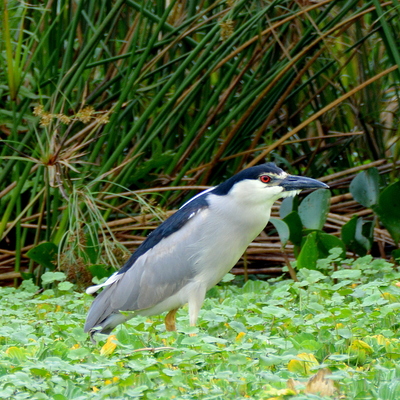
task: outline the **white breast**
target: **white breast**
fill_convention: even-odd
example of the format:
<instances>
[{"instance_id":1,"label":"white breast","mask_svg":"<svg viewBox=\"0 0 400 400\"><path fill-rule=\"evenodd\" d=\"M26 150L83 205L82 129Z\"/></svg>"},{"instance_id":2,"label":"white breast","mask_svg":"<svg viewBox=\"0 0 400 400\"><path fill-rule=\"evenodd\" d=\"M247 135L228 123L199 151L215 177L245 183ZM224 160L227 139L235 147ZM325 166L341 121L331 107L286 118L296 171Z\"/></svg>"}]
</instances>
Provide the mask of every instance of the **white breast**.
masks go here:
<instances>
[{"instance_id":1,"label":"white breast","mask_svg":"<svg viewBox=\"0 0 400 400\"><path fill-rule=\"evenodd\" d=\"M200 213L197 217L196 225L199 230L196 235L198 239L192 246L192 261L198 274L196 281L201 281L206 284L207 290L219 282L223 277L237 262L243 254L248 246L260 233L268 222L271 208L264 203L254 204L250 207L244 207L236 201L237 198L229 195L223 196L209 195L207 199L209 203L209 209L205 212Z\"/></svg>"}]
</instances>

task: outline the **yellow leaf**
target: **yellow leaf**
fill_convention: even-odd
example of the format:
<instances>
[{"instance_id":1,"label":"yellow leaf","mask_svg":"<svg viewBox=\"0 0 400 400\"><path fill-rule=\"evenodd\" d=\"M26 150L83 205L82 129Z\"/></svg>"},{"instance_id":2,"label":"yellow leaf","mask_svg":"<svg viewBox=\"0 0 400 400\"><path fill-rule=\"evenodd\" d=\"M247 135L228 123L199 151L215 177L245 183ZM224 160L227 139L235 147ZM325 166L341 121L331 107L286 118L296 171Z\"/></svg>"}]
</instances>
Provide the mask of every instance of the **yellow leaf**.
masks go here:
<instances>
[{"instance_id":1,"label":"yellow leaf","mask_svg":"<svg viewBox=\"0 0 400 400\"><path fill-rule=\"evenodd\" d=\"M274 388L269 385L268 385L263 388L263 392L260 393L260 398L267 400L282 400L287 396L291 396L296 394L296 391L292 390L291 388L279 389Z\"/></svg>"},{"instance_id":2,"label":"yellow leaf","mask_svg":"<svg viewBox=\"0 0 400 400\"><path fill-rule=\"evenodd\" d=\"M27 353L25 349L18 347L12 346L14 347L10 347L6 350L6 354L12 358L20 361L25 360L27 356Z\"/></svg>"},{"instance_id":3,"label":"yellow leaf","mask_svg":"<svg viewBox=\"0 0 400 400\"><path fill-rule=\"evenodd\" d=\"M395 296L388 292L385 292L380 295L384 298L384 299L390 301L388 302L393 303L397 302L397 298Z\"/></svg>"},{"instance_id":4,"label":"yellow leaf","mask_svg":"<svg viewBox=\"0 0 400 400\"><path fill-rule=\"evenodd\" d=\"M297 355L297 359L295 359L291 360L288 364L288 370L292 372L300 374L308 375L312 372L310 371L313 366L317 366L320 364L319 363L313 354L307 353L302 353Z\"/></svg>"},{"instance_id":5,"label":"yellow leaf","mask_svg":"<svg viewBox=\"0 0 400 400\"><path fill-rule=\"evenodd\" d=\"M110 335L107 340L107 341L103 346L100 351L100 355L108 355L112 354L115 350L117 346L117 345L116 341L115 343L116 337L115 335Z\"/></svg>"},{"instance_id":6,"label":"yellow leaf","mask_svg":"<svg viewBox=\"0 0 400 400\"><path fill-rule=\"evenodd\" d=\"M367 344L366 342L359 340L355 340L351 343L350 348L350 349L356 352L360 350L362 350L369 354L373 352L373 351L372 347Z\"/></svg>"},{"instance_id":7,"label":"yellow leaf","mask_svg":"<svg viewBox=\"0 0 400 400\"><path fill-rule=\"evenodd\" d=\"M247 334L244 332L240 332L236 337L237 338L234 340L239 341Z\"/></svg>"},{"instance_id":8,"label":"yellow leaf","mask_svg":"<svg viewBox=\"0 0 400 400\"><path fill-rule=\"evenodd\" d=\"M387 338L380 334L372 336L376 341L378 345L382 345L385 346L390 344L391 342L391 340Z\"/></svg>"},{"instance_id":9,"label":"yellow leaf","mask_svg":"<svg viewBox=\"0 0 400 400\"><path fill-rule=\"evenodd\" d=\"M368 344L363 341L359 340L354 340L349 347L349 350L351 354L357 357L357 363L362 365L366 360L368 355L372 353L373 349Z\"/></svg>"}]
</instances>

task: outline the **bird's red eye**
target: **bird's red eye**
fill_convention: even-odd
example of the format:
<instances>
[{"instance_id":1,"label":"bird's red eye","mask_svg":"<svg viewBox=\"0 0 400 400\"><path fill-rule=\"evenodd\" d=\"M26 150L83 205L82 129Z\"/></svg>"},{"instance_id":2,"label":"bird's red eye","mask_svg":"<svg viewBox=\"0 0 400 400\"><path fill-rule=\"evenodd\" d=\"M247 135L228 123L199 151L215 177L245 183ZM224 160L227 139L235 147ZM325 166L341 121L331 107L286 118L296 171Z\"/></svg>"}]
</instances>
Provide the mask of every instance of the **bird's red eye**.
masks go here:
<instances>
[{"instance_id":1,"label":"bird's red eye","mask_svg":"<svg viewBox=\"0 0 400 400\"><path fill-rule=\"evenodd\" d=\"M269 183L271 181L271 177L267 175L261 175L259 179L260 179L261 182L265 183Z\"/></svg>"}]
</instances>

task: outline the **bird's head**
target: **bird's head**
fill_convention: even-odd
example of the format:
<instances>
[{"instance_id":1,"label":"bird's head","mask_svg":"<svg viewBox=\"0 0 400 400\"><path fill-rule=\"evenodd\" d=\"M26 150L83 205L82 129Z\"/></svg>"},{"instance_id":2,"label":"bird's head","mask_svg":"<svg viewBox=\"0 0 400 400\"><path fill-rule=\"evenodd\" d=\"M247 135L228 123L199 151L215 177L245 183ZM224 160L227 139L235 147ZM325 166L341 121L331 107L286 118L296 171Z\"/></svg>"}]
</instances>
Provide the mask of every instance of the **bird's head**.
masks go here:
<instances>
[{"instance_id":1,"label":"bird's head","mask_svg":"<svg viewBox=\"0 0 400 400\"><path fill-rule=\"evenodd\" d=\"M234 196L235 200L253 203L263 203L271 204L280 198L289 197L293 196L306 189L330 188L326 184L311 178L292 175L288 174L278 167L273 163L264 164L248 168L240 172L218 186L212 192L213 194Z\"/></svg>"}]
</instances>

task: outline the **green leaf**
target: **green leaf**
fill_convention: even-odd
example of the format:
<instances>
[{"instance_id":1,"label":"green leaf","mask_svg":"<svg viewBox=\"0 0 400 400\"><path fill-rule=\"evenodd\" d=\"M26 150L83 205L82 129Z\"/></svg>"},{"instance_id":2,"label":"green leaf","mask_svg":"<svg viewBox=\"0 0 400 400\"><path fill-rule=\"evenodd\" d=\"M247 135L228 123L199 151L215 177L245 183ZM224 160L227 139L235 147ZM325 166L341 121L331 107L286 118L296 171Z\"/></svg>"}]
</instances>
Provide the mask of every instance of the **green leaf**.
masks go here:
<instances>
[{"instance_id":1,"label":"green leaf","mask_svg":"<svg viewBox=\"0 0 400 400\"><path fill-rule=\"evenodd\" d=\"M352 336L352 331L347 328L340 328L338 329L337 330L337 334L342 337L348 339L350 339Z\"/></svg>"},{"instance_id":2,"label":"green leaf","mask_svg":"<svg viewBox=\"0 0 400 400\"><path fill-rule=\"evenodd\" d=\"M230 273L227 273L222 279L222 280L220 281L225 283L233 281L235 279L235 275Z\"/></svg>"},{"instance_id":3,"label":"green leaf","mask_svg":"<svg viewBox=\"0 0 400 400\"><path fill-rule=\"evenodd\" d=\"M108 277L113 273L116 271L115 268L102 264L94 264L96 265L91 265L87 267L92 275L93 276L98 278L99 280L103 278Z\"/></svg>"},{"instance_id":4,"label":"green leaf","mask_svg":"<svg viewBox=\"0 0 400 400\"><path fill-rule=\"evenodd\" d=\"M331 249L336 248L341 248L341 258L345 258L345 247L342 241L338 238L332 235L317 231L313 231L307 235L306 239L302 247L299 255L297 259L297 266L299 269L304 268L312 269L316 269L317 260L329 257Z\"/></svg>"},{"instance_id":5,"label":"green leaf","mask_svg":"<svg viewBox=\"0 0 400 400\"><path fill-rule=\"evenodd\" d=\"M350 191L354 199L358 202L365 207L369 208L377 204L378 200L379 190L379 174L376 168L372 168L365 171L360 172L352 181L350 185Z\"/></svg>"},{"instance_id":6,"label":"green leaf","mask_svg":"<svg viewBox=\"0 0 400 400\"><path fill-rule=\"evenodd\" d=\"M345 246L343 242L337 237L332 235L321 232L317 232L318 247L320 255L319 259L320 258L325 258L329 257L330 253L330 250L334 248L338 248L342 249L341 258L345 259L346 251Z\"/></svg>"},{"instance_id":7,"label":"green leaf","mask_svg":"<svg viewBox=\"0 0 400 400\"><path fill-rule=\"evenodd\" d=\"M67 355L68 358L74 360L83 359L89 355L90 353L89 349L81 347L81 348L74 349L70 350L69 351Z\"/></svg>"},{"instance_id":8,"label":"green leaf","mask_svg":"<svg viewBox=\"0 0 400 400\"><path fill-rule=\"evenodd\" d=\"M62 282L58 284L58 289L62 291L70 291L73 287L74 286L71 282L65 281L67 282Z\"/></svg>"},{"instance_id":9,"label":"green leaf","mask_svg":"<svg viewBox=\"0 0 400 400\"><path fill-rule=\"evenodd\" d=\"M361 256L365 256L371 248L372 244L371 229L372 223L368 221L365 223L362 218L357 216L353 216L351 220L346 223L342 228L341 232L341 236L344 243L348 249ZM365 231L369 237L364 236Z\"/></svg>"},{"instance_id":10,"label":"green leaf","mask_svg":"<svg viewBox=\"0 0 400 400\"><path fill-rule=\"evenodd\" d=\"M379 198L378 207L374 207L374 210L378 215L382 223L389 232L397 245L400 239L400 205L399 201L400 195L400 180L390 185L385 189L384 189Z\"/></svg>"},{"instance_id":11,"label":"green leaf","mask_svg":"<svg viewBox=\"0 0 400 400\"><path fill-rule=\"evenodd\" d=\"M361 272L360 270L344 269L342 270L336 271L332 273L331 277L334 279L344 280L345 279L357 280L358 279L361 277Z\"/></svg>"},{"instance_id":12,"label":"green leaf","mask_svg":"<svg viewBox=\"0 0 400 400\"><path fill-rule=\"evenodd\" d=\"M331 196L330 191L323 189L319 189L309 194L301 203L298 210L299 215L304 226L309 229L316 229L321 230L325 224L328 213L329 213L330 199Z\"/></svg>"},{"instance_id":13,"label":"green leaf","mask_svg":"<svg viewBox=\"0 0 400 400\"><path fill-rule=\"evenodd\" d=\"M278 233L283 247L286 245L289 239L290 235L289 227L285 221L275 218L270 218L270 221L274 226Z\"/></svg>"},{"instance_id":14,"label":"green leaf","mask_svg":"<svg viewBox=\"0 0 400 400\"><path fill-rule=\"evenodd\" d=\"M63 281L66 279L66 275L62 272L45 272L41 277L43 285L48 284L58 281Z\"/></svg>"},{"instance_id":15,"label":"green leaf","mask_svg":"<svg viewBox=\"0 0 400 400\"><path fill-rule=\"evenodd\" d=\"M284 199L283 200L279 209L279 215L282 220L284 218L293 211L296 211L298 207L299 200L298 196L293 196L295 197L288 197Z\"/></svg>"},{"instance_id":16,"label":"green leaf","mask_svg":"<svg viewBox=\"0 0 400 400\"><path fill-rule=\"evenodd\" d=\"M313 232L308 234L306 238L305 242L301 249L300 253L297 259L297 268L299 269L306 268L311 269L315 269L317 261L319 257L319 254L317 242L317 232Z\"/></svg>"},{"instance_id":17,"label":"green leaf","mask_svg":"<svg viewBox=\"0 0 400 400\"><path fill-rule=\"evenodd\" d=\"M400 249L397 249L392 251L392 255L393 259L397 261L398 263L400 260Z\"/></svg>"},{"instance_id":18,"label":"green leaf","mask_svg":"<svg viewBox=\"0 0 400 400\"><path fill-rule=\"evenodd\" d=\"M284 217L283 221L288 225L289 229L289 240L294 244L298 246L300 246L302 241L302 228L303 228L301 220L299 215L297 211L292 211L292 212L285 217Z\"/></svg>"},{"instance_id":19,"label":"green leaf","mask_svg":"<svg viewBox=\"0 0 400 400\"><path fill-rule=\"evenodd\" d=\"M27 252L27 256L39 264L50 270L54 270L56 267L56 260L57 256L58 248L54 243L50 242L46 242L38 245Z\"/></svg>"}]
</instances>

